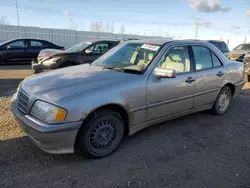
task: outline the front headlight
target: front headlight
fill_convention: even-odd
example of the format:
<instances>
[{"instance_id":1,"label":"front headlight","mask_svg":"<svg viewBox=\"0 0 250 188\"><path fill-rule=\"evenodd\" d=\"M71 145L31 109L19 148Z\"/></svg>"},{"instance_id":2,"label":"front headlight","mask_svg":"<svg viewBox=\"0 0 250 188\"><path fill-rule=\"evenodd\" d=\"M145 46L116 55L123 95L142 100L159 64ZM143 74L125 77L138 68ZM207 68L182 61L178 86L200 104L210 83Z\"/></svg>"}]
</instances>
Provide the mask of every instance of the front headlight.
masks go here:
<instances>
[{"instance_id":1,"label":"front headlight","mask_svg":"<svg viewBox=\"0 0 250 188\"><path fill-rule=\"evenodd\" d=\"M31 111L31 115L32 115L38 119L44 122L49 123L57 123L62 122L65 120L67 113L67 112L65 109L61 108L49 103L43 101L37 100L32 107Z\"/></svg>"},{"instance_id":2,"label":"front headlight","mask_svg":"<svg viewBox=\"0 0 250 188\"><path fill-rule=\"evenodd\" d=\"M45 65L50 65L56 63L58 63L56 62L60 60L60 57L55 57L57 58L52 58L44 61L44 62L41 63Z\"/></svg>"}]
</instances>

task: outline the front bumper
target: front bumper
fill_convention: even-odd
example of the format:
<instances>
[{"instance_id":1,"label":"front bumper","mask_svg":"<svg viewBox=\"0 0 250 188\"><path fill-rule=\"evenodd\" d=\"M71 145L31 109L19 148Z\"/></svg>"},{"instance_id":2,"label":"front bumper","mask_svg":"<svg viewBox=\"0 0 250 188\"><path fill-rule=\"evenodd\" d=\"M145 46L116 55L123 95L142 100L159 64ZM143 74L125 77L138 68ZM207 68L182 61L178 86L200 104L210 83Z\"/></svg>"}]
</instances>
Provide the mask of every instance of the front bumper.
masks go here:
<instances>
[{"instance_id":1,"label":"front bumper","mask_svg":"<svg viewBox=\"0 0 250 188\"><path fill-rule=\"evenodd\" d=\"M39 63L36 61L32 61L32 70L34 74L39 73L46 71L53 70L53 69L57 69L58 67L59 66L55 63L56 64L45 65L41 63Z\"/></svg>"},{"instance_id":2,"label":"front bumper","mask_svg":"<svg viewBox=\"0 0 250 188\"><path fill-rule=\"evenodd\" d=\"M16 120L22 129L26 134L28 136L29 136L34 143L36 145L45 152L55 154L59 154L74 153L74 145L78 131L81 126L82 122L75 122L52 125L50 125L46 124L36 119L29 115L24 114L17 108L16 101L12 101L11 108Z\"/></svg>"}]
</instances>

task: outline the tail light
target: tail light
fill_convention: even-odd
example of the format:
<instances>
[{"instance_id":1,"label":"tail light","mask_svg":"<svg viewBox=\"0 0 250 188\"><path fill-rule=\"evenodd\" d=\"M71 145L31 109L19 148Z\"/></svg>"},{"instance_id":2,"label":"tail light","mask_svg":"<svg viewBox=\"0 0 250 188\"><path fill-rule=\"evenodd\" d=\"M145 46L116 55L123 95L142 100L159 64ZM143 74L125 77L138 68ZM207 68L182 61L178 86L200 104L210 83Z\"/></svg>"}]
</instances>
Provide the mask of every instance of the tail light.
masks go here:
<instances>
[{"instance_id":1,"label":"tail light","mask_svg":"<svg viewBox=\"0 0 250 188\"><path fill-rule=\"evenodd\" d=\"M62 48L59 49L63 51L65 50L63 46Z\"/></svg>"}]
</instances>

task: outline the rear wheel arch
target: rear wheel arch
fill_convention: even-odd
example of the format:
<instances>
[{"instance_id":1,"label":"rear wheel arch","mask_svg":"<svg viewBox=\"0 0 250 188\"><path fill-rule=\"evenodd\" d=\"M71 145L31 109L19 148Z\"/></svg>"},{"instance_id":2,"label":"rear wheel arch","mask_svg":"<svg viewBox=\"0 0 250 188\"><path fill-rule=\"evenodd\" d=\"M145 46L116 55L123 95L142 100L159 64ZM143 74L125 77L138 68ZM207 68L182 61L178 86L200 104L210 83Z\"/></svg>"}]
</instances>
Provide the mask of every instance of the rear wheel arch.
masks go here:
<instances>
[{"instance_id":1,"label":"rear wheel arch","mask_svg":"<svg viewBox=\"0 0 250 188\"><path fill-rule=\"evenodd\" d=\"M226 86L230 88L232 96L234 96L235 92L235 85L229 82L230 83L225 84L222 88Z\"/></svg>"}]
</instances>

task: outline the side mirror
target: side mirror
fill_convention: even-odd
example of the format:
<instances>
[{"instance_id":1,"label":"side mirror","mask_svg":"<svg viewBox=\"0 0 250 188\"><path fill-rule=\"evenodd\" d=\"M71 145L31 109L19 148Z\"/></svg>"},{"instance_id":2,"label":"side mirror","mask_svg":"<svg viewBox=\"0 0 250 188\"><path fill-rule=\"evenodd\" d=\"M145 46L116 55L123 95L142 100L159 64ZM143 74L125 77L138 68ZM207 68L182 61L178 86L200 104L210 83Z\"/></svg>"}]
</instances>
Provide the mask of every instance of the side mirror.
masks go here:
<instances>
[{"instance_id":1,"label":"side mirror","mask_svg":"<svg viewBox=\"0 0 250 188\"><path fill-rule=\"evenodd\" d=\"M88 49L87 48L84 52L86 53L84 54L91 54L92 52L92 50Z\"/></svg>"},{"instance_id":2,"label":"side mirror","mask_svg":"<svg viewBox=\"0 0 250 188\"><path fill-rule=\"evenodd\" d=\"M159 68L155 68L154 72L154 76L155 74L156 78L160 79L163 78L175 78L176 76L176 71L172 69L165 69Z\"/></svg>"},{"instance_id":3,"label":"side mirror","mask_svg":"<svg viewBox=\"0 0 250 188\"><path fill-rule=\"evenodd\" d=\"M11 49L11 46L9 45L8 44L7 49Z\"/></svg>"}]
</instances>

